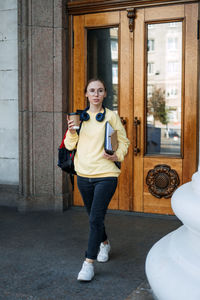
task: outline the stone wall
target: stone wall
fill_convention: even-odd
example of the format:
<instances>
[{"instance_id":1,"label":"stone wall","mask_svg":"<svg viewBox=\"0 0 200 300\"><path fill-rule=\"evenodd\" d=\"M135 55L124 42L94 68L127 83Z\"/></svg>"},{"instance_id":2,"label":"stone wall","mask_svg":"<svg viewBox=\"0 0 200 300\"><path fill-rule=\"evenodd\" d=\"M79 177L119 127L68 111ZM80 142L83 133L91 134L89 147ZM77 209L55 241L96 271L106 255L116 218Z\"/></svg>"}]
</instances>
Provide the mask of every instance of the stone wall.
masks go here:
<instances>
[{"instance_id":1,"label":"stone wall","mask_svg":"<svg viewBox=\"0 0 200 300\"><path fill-rule=\"evenodd\" d=\"M9 0L7 1L0 1L0 184L9 185L18 185L19 181L19 170L18 147L18 79L17 34L17 0Z\"/></svg>"},{"instance_id":2,"label":"stone wall","mask_svg":"<svg viewBox=\"0 0 200 300\"><path fill-rule=\"evenodd\" d=\"M38 0L30 1L20 0L18 9L19 13L18 19L19 49L19 141L20 148L19 163L20 172L19 185L19 201L18 206L19 210L50 210L61 211L71 203L71 190L69 180L57 166L57 150L63 136L66 125L65 114L67 110L67 94L68 90L67 65L67 30L66 1L58 0L48 0L44 1Z\"/></svg>"}]
</instances>

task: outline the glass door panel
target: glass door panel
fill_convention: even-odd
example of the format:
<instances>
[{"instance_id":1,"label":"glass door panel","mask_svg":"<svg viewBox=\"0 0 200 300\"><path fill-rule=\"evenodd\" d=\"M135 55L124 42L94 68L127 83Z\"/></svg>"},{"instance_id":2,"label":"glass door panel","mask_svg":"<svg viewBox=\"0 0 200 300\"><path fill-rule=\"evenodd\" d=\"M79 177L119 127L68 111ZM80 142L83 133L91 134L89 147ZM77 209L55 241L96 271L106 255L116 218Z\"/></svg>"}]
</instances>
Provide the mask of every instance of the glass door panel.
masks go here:
<instances>
[{"instance_id":1,"label":"glass door panel","mask_svg":"<svg viewBox=\"0 0 200 300\"><path fill-rule=\"evenodd\" d=\"M167 22L165 23L159 23L147 24L147 69L146 106L146 154L151 155L181 155L181 139L182 93L182 22Z\"/></svg>"},{"instance_id":2,"label":"glass door panel","mask_svg":"<svg viewBox=\"0 0 200 300\"><path fill-rule=\"evenodd\" d=\"M118 111L118 27L114 27L112 28L88 29L87 32L87 78L100 78L106 83L107 91L107 96L104 101L104 105L111 110Z\"/></svg>"},{"instance_id":3,"label":"glass door panel","mask_svg":"<svg viewBox=\"0 0 200 300\"><path fill-rule=\"evenodd\" d=\"M133 128L132 124L133 116L133 50L133 33L129 31L129 21L126 10L122 11L118 11L83 15L73 16L74 43L72 64L73 68L73 107L74 111L78 109L84 109L87 105L87 100L84 94L84 88L88 79L95 77L100 77L105 82L107 89L107 96L104 102L105 106L119 114L122 119L128 135L129 139L133 140ZM129 152L121 168L121 173L118 186L114 196L109 206L109 209L132 210L132 169L128 166L132 166L133 159L132 152L132 145L131 143ZM74 198L74 205L82 206L83 203L77 188L76 178L75 177Z\"/></svg>"},{"instance_id":4,"label":"glass door panel","mask_svg":"<svg viewBox=\"0 0 200 300\"><path fill-rule=\"evenodd\" d=\"M134 44L134 119L139 121L134 123L135 133L134 141L135 149L133 166L134 170L133 193L133 210L151 213L173 214L171 203L171 197L178 186L190 180L197 165L197 130L197 72L198 59L197 34L197 26L198 12L196 4L186 5L162 6L137 10L137 17L135 21Z\"/></svg>"}]
</instances>

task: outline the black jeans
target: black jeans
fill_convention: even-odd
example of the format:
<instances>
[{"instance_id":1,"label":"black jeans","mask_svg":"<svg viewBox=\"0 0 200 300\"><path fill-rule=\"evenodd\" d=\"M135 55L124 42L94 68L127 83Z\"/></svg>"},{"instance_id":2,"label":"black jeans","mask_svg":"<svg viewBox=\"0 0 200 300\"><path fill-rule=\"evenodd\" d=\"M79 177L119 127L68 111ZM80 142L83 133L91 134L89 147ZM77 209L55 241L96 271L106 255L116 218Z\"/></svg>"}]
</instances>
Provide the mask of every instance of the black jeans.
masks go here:
<instances>
[{"instance_id":1,"label":"black jeans","mask_svg":"<svg viewBox=\"0 0 200 300\"><path fill-rule=\"evenodd\" d=\"M80 192L87 211L89 216L90 228L88 244L88 248L86 252L86 258L92 259L96 259L99 249L100 243L106 241L107 237L104 224L105 215L109 204L115 192L117 185L117 177L92 178L89 178L77 176L77 180L78 186Z\"/></svg>"}]
</instances>

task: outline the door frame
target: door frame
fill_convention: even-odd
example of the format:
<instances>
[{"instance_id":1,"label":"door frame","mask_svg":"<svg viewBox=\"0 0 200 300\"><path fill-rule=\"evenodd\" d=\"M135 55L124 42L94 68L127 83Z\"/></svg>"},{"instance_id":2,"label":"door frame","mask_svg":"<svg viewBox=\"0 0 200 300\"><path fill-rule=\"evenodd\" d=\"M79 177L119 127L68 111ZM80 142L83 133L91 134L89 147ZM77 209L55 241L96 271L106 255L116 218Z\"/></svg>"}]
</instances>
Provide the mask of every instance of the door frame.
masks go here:
<instances>
[{"instance_id":1,"label":"door frame","mask_svg":"<svg viewBox=\"0 0 200 300\"><path fill-rule=\"evenodd\" d=\"M136 8L134 9L141 8L153 7L164 6L175 5L187 3L187 4L192 3L198 3L198 0L170 0L170 4L168 0L151 0L153 1L145 0L92 0L94 1L88 0L72 0L68 2L66 6L67 14L71 16L74 15L78 15L94 13L105 12L116 11L129 9Z\"/></svg>"},{"instance_id":2,"label":"door frame","mask_svg":"<svg viewBox=\"0 0 200 300\"><path fill-rule=\"evenodd\" d=\"M69 79L69 93L70 97L69 106L69 110L73 110L73 92L74 88L73 83L73 43L75 42L73 39L73 19L76 15L83 19L83 14L88 14L100 12L107 12L124 10L124 17L127 7L132 8L133 2L128 1L120 1L121 5L123 3L121 7L118 0L118 6L117 4L117 0L114 6L111 5L111 1L100 1L104 3L103 7L99 6L97 2L94 0L93 5L90 2L84 1L84 9L81 5L80 1L75 1L68 3L68 11L70 15L69 22L69 42L69 54L70 58L69 63L70 74ZM163 6L164 9L168 6L173 7L173 4L182 4L187 2L186 7L189 7L190 3L187 1L170 1L174 3L170 3L167 1L154 1L154 3L149 4L149 1L137 1L137 5L136 2L132 11L132 18L126 19L129 21L129 25L134 24L134 16L135 8L138 8L137 13L143 9L151 7L151 12L157 7ZM136 201L138 198L137 189L134 184L133 187L128 189L127 193L124 194L126 197L131 195L133 201L129 201L128 206L127 203L123 209L126 210L131 210L140 212L144 212L144 205L143 201ZM198 156L198 147L199 145L198 140L198 136L196 133L196 156L194 162L194 172L197 168ZM183 178L182 177L181 183L191 180L191 174L190 174ZM200 131L199 130L198 123L198 117L197 115L195 128L196 132ZM130 171L130 170L122 168L122 174ZM133 45L132 53L135 53L135 42L131 44ZM199 1L188 1L192 3L196 3L200 7ZM140 185L144 184L144 176L142 176L142 181L138 184ZM134 75L135 66L132 75L130 70L130 74L132 79ZM132 145L134 142L133 135L131 135L131 139ZM198 108L197 97L196 100L197 113L198 115ZM185 143L187 139L183 138L183 143ZM133 148L130 152L130 148L128 152L133 153ZM140 70L143 72L143 77L145 73L144 70ZM190 162L190 159L188 155L188 162ZM196 91L197 93L197 86L195 86ZM133 28L134 32L135 32L136 28ZM133 90L133 86L129 88ZM132 58L132 65L133 63L133 56ZM144 94L144 87L142 92ZM134 93L134 100L136 96ZM153 15L151 13L151 19ZM135 110L133 114L135 116ZM134 162L134 168L136 165ZM133 177L133 182L135 182L134 179ZM128 169L133 169L132 167ZM197 60L196 65L197 67ZM122 74L122 72L119 73ZM144 129L143 132L144 135ZM133 174L130 175L133 176Z\"/></svg>"},{"instance_id":3,"label":"door frame","mask_svg":"<svg viewBox=\"0 0 200 300\"><path fill-rule=\"evenodd\" d=\"M151 157L152 163L148 163L148 156L145 156L144 142L145 140L145 99L146 67L146 51L144 42L146 30L145 23L154 23L178 20L183 20L183 66L184 68L182 72L183 77L182 82L182 109L184 107L182 114L182 129L183 133L182 140L183 146L182 157L178 158L174 156L171 160L172 169L177 169L178 174L180 181L180 185L191 180L192 174L197 170L198 156L198 116L198 92L197 88L198 82L198 53L197 28L196 23L198 18L197 11L198 6L197 3L190 4L164 7L145 8L138 10L137 14L138 22L135 22L134 49L135 58L134 63L134 117L137 116L139 118L141 126L140 130L141 144L141 149L140 154L134 157L134 174L138 173L137 180L134 180L134 186L133 205L134 211L139 211L143 212L156 213L173 214L171 207L171 203L170 199L161 199L157 198L150 193L146 183L146 177L149 169L154 168L162 157L163 164L170 165L168 157L164 156ZM191 97L190 93L195 96ZM190 134L191 129L194 131ZM184 33L186 34L184 40Z\"/></svg>"}]
</instances>

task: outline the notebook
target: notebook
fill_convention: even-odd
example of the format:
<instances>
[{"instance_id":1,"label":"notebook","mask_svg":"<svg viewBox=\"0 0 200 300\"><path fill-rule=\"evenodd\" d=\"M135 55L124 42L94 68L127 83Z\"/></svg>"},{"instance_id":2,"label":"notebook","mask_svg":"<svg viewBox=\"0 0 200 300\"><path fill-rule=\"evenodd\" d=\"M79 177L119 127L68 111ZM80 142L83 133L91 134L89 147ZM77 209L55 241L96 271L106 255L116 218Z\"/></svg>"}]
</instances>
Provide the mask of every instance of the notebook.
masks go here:
<instances>
[{"instance_id":1,"label":"notebook","mask_svg":"<svg viewBox=\"0 0 200 300\"><path fill-rule=\"evenodd\" d=\"M105 125L105 139L104 148L106 152L107 153L111 155L117 150L118 146L117 135L117 131L113 129L113 128L108 121L107 121Z\"/></svg>"}]
</instances>

